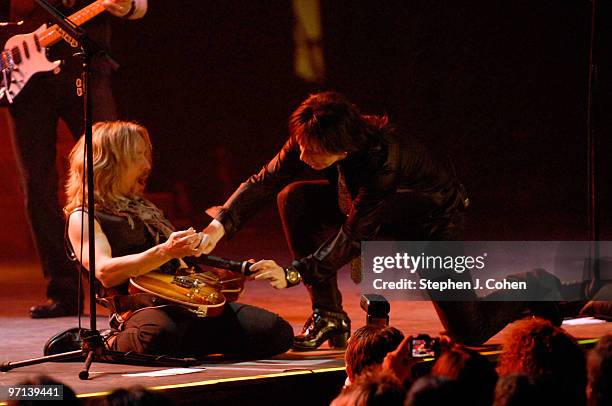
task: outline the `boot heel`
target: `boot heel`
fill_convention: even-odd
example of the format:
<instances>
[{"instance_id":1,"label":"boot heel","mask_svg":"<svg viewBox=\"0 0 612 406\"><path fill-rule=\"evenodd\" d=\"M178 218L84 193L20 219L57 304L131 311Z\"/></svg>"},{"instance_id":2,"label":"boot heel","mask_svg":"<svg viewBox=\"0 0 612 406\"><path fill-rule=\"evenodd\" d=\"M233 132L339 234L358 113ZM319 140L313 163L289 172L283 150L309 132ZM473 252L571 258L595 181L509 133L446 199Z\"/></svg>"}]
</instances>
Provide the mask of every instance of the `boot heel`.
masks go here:
<instances>
[{"instance_id":1,"label":"boot heel","mask_svg":"<svg viewBox=\"0 0 612 406\"><path fill-rule=\"evenodd\" d=\"M329 345L331 348L338 349L344 349L346 348L348 339L350 334L347 332L343 332L345 333L340 333L335 335L328 340Z\"/></svg>"}]
</instances>

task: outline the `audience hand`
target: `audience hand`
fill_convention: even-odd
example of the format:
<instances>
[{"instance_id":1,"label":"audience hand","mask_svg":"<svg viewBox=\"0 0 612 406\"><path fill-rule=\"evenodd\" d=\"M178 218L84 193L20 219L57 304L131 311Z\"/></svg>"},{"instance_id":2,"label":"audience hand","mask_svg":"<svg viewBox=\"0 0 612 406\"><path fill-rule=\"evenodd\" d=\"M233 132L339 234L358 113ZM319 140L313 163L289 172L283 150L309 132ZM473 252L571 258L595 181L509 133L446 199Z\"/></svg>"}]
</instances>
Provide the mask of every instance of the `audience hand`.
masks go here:
<instances>
[{"instance_id":1,"label":"audience hand","mask_svg":"<svg viewBox=\"0 0 612 406\"><path fill-rule=\"evenodd\" d=\"M107 11L112 14L118 17L122 17L128 14L132 6L132 0L105 0L101 3Z\"/></svg>"},{"instance_id":2,"label":"audience hand","mask_svg":"<svg viewBox=\"0 0 612 406\"><path fill-rule=\"evenodd\" d=\"M440 342L439 340L440 346L440 353L443 353L450 350L456 345L450 336L444 333L441 333L440 336Z\"/></svg>"},{"instance_id":3,"label":"audience hand","mask_svg":"<svg viewBox=\"0 0 612 406\"><path fill-rule=\"evenodd\" d=\"M394 351L388 353L382 363L382 369L387 371L393 374L402 382L412 378L412 367L419 361L413 358L410 352L411 351L410 344L412 336L406 336Z\"/></svg>"},{"instance_id":4,"label":"audience hand","mask_svg":"<svg viewBox=\"0 0 612 406\"><path fill-rule=\"evenodd\" d=\"M270 281L271 286L277 289L283 289L287 287L287 283L284 269L278 265L275 261L271 260L261 260L250 267L250 270L255 273L251 276L256 280L266 280Z\"/></svg>"}]
</instances>

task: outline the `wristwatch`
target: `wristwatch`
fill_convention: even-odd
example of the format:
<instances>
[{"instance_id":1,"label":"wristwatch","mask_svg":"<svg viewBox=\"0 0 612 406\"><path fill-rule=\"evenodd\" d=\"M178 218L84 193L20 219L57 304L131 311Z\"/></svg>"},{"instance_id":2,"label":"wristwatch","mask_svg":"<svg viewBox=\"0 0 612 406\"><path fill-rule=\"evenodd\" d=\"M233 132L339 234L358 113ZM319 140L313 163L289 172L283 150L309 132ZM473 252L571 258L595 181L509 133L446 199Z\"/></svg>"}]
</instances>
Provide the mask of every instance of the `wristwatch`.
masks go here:
<instances>
[{"instance_id":1,"label":"wristwatch","mask_svg":"<svg viewBox=\"0 0 612 406\"><path fill-rule=\"evenodd\" d=\"M299 284L301 280L301 276L299 272L292 266L284 269L285 273L286 283L287 281L287 287L291 287Z\"/></svg>"}]
</instances>

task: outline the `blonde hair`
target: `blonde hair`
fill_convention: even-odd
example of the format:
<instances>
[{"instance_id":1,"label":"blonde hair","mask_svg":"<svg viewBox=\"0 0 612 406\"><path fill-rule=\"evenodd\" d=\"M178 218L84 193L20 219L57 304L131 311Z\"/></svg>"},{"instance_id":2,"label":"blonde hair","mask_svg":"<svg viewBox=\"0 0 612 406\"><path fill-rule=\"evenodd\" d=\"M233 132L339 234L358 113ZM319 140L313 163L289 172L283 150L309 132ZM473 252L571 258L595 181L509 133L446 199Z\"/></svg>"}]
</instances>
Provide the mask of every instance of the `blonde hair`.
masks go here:
<instances>
[{"instance_id":1,"label":"blonde hair","mask_svg":"<svg viewBox=\"0 0 612 406\"><path fill-rule=\"evenodd\" d=\"M92 141L93 147L94 195L97 208L107 209L112 212L121 198L126 198L119 191L121 173L136 155L138 147L144 143L147 159L151 162L152 147L148 132L144 127L133 122L116 121L94 123ZM73 148L69 157L70 165L66 187L66 205L63 210L67 215L83 204L83 198L87 202L87 185L83 194L84 136L82 136Z\"/></svg>"}]
</instances>

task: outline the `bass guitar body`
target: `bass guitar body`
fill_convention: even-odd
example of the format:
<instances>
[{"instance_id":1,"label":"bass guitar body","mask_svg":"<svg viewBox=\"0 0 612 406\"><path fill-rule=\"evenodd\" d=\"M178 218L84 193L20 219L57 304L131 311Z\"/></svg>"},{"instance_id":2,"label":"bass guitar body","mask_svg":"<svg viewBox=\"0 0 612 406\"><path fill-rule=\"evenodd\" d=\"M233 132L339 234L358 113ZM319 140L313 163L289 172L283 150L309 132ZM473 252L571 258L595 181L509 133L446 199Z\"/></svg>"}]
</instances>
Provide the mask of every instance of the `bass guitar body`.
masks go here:
<instances>
[{"instance_id":1,"label":"bass guitar body","mask_svg":"<svg viewBox=\"0 0 612 406\"><path fill-rule=\"evenodd\" d=\"M39 29L32 33L27 34L15 35L8 40L5 45L6 50L3 54L3 60L1 64L3 76L1 81L5 84L0 89L0 98L6 98L10 103L16 97L34 74L41 72L46 72L51 71L60 66L61 61L50 61L47 59L46 48L41 46L38 37L47 30L47 25L42 25Z\"/></svg>"},{"instance_id":2,"label":"bass guitar body","mask_svg":"<svg viewBox=\"0 0 612 406\"><path fill-rule=\"evenodd\" d=\"M48 61L46 49L63 39L73 47L77 47L78 43L56 24L49 27L44 24L35 31L28 33L18 33L7 40L0 54L0 102L2 106L12 103L33 76L38 73L52 71L60 66L61 61ZM80 26L105 11L102 0L97 0L68 17L73 25ZM21 27L22 21L17 24L18 32L23 28L30 28L31 23L25 23L25 27ZM4 37L5 32L1 30L0 34Z\"/></svg>"}]
</instances>

